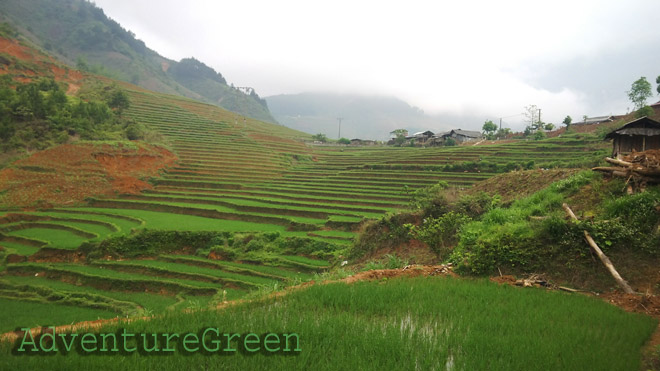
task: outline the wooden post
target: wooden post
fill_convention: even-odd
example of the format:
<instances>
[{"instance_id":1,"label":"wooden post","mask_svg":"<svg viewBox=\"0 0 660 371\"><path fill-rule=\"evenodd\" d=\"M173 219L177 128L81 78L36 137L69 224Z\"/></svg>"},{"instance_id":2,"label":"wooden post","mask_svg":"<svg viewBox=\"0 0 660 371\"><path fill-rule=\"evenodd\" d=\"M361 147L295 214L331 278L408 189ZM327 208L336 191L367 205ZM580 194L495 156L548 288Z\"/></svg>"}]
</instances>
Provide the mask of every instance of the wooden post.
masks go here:
<instances>
[{"instance_id":1,"label":"wooden post","mask_svg":"<svg viewBox=\"0 0 660 371\"><path fill-rule=\"evenodd\" d=\"M596 253L602 262L619 285L623 289L625 293L634 294L634 291L629 285L619 274L616 270L609 258L605 255L595 242L588 232L585 229L584 232L585 238L591 247ZM562 206L569 216L574 220L578 220L574 213L565 202Z\"/></svg>"}]
</instances>

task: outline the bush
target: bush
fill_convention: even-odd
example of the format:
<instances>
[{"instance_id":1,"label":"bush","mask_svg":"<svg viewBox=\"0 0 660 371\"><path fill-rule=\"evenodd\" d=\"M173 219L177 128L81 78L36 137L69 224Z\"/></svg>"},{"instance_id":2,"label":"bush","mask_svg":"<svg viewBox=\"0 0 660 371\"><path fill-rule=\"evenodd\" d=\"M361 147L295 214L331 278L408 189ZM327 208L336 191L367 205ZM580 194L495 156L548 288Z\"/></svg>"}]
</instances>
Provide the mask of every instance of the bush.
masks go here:
<instances>
[{"instance_id":1,"label":"bush","mask_svg":"<svg viewBox=\"0 0 660 371\"><path fill-rule=\"evenodd\" d=\"M457 243L460 229L462 226L471 220L468 216L463 214L451 211L437 218L424 219L422 225L413 229L413 234L416 238L425 243L442 259L446 258L449 252L451 247Z\"/></svg>"},{"instance_id":2,"label":"bush","mask_svg":"<svg viewBox=\"0 0 660 371\"><path fill-rule=\"evenodd\" d=\"M230 261L236 260L239 256L241 252L239 250L226 246L213 246L210 251L210 252L219 257L223 260Z\"/></svg>"}]
</instances>

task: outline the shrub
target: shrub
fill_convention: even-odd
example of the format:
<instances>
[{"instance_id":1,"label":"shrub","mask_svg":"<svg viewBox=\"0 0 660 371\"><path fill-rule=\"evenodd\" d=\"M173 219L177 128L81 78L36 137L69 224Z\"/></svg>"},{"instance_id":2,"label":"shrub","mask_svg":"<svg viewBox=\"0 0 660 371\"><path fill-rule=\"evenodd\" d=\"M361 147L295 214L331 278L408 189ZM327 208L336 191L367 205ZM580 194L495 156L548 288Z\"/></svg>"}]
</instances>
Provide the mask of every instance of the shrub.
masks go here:
<instances>
[{"instance_id":1,"label":"shrub","mask_svg":"<svg viewBox=\"0 0 660 371\"><path fill-rule=\"evenodd\" d=\"M422 225L414 229L414 236L418 239L425 243L442 259L446 258L450 251L450 247L455 245L458 240L458 234L462 226L471 220L469 216L452 211L445 214L438 218L425 219Z\"/></svg>"}]
</instances>

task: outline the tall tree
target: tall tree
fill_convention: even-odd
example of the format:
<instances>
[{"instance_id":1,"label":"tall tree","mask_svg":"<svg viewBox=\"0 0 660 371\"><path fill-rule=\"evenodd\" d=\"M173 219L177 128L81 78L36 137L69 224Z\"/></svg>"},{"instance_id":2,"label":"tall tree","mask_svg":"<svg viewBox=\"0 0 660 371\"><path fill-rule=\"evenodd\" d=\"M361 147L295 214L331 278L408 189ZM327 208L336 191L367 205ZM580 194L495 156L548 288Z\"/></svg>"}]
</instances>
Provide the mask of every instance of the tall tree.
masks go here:
<instances>
[{"instance_id":1,"label":"tall tree","mask_svg":"<svg viewBox=\"0 0 660 371\"><path fill-rule=\"evenodd\" d=\"M644 107L648 98L652 97L652 88L651 84L647 81L645 77L641 77L633 83L630 90L627 93L630 100L634 105L636 111Z\"/></svg>"},{"instance_id":2,"label":"tall tree","mask_svg":"<svg viewBox=\"0 0 660 371\"><path fill-rule=\"evenodd\" d=\"M567 115L563 121L562 123L568 127L572 123L572 119L570 115Z\"/></svg>"},{"instance_id":3,"label":"tall tree","mask_svg":"<svg viewBox=\"0 0 660 371\"><path fill-rule=\"evenodd\" d=\"M491 135L498 130L498 126L492 122L492 120L486 120L482 128L483 132L487 135Z\"/></svg>"},{"instance_id":4,"label":"tall tree","mask_svg":"<svg viewBox=\"0 0 660 371\"><path fill-rule=\"evenodd\" d=\"M530 131L534 131L538 130L540 125L539 110L536 105L530 105L525 107L522 114L524 118L524 122L526 122L529 129L530 127Z\"/></svg>"}]
</instances>

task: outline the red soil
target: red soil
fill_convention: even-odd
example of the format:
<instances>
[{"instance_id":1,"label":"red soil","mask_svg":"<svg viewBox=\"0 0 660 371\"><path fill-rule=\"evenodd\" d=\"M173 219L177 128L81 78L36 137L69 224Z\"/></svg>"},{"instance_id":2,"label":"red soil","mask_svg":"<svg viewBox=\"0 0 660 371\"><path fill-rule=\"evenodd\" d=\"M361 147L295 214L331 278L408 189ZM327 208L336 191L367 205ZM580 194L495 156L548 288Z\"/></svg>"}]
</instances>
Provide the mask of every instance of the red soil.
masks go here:
<instances>
[{"instance_id":1,"label":"red soil","mask_svg":"<svg viewBox=\"0 0 660 371\"><path fill-rule=\"evenodd\" d=\"M17 41L0 37L0 53L6 53L20 60L32 63L44 68L50 72L50 76L54 78L57 82L64 82L69 84L67 94L75 94L79 89L84 77L82 73L74 69L70 69L63 66L52 58L36 50L21 44ZM20 75L14 78L15 80L22 83L26 83L31 81L31 77L42 77L43 73L38 74L34 71L6 66L0 69L0 74L13 73Z\"/></svg>"},{"instance_id":2,"label":"red soil","mask_svg":"<svg viewBox=\"0 0 660 371\"><path fill-rule=\"evenodd\" d=\"M47 207L77 204L91 196L110 196L122 193L134 194L152 187L144 179L158 175L160 170L173 165L176 159L175 155L163 148L140 144L137 149L121 145L115 146L107 144L66 144L35 153L30 157L17 161L10 167L0 171L0 193L4 193L0 199L0 204L11 206L28 207L32 206Z\"/></svg>"}]
</instances>

